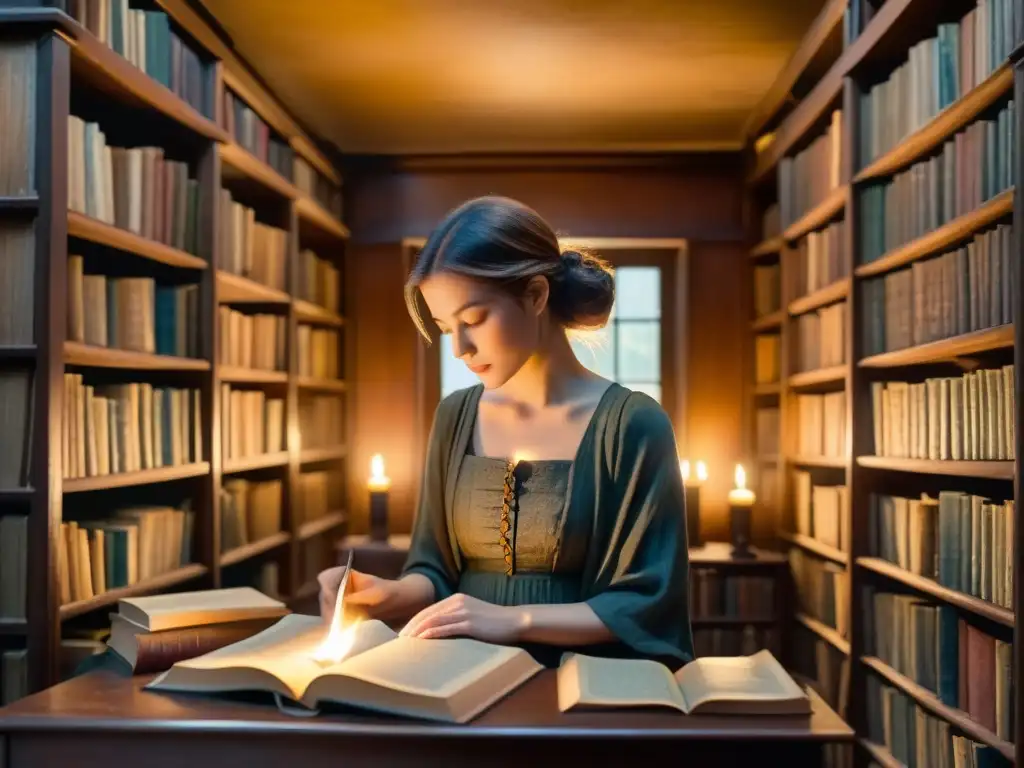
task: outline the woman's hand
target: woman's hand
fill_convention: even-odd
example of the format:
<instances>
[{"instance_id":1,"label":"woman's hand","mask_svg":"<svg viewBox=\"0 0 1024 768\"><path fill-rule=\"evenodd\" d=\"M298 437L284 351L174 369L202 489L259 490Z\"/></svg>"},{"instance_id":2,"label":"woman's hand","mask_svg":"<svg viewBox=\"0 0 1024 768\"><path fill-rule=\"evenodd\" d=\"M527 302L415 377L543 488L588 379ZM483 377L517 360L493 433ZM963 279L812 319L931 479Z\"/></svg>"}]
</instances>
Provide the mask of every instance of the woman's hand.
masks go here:
<instances>
[{"instance_id":1,"label":"woman's hand","mask_svg":"<svg viewBox=\"0 0 1024 768\"><path fill-rule=\"evenodd\" d=\"M427 607L414 616L400 632L401 636L432 639L461 636L497 643L512 643L519 639L527 624L528 613L518 608L499 606L459 593Z\"/></svg>"},{"instance_id":2,"label":"woman's hand","mask_svg":"<svg viewBox=\"0 0 1024 768\"><path fill-rule=\"evenodd\" d=\"M349 576L344 601L346 609L354 608L374 618L387 604L396 590L396 582L359 572L353 569ZM340 585L346 569L343 565L324 570L318 576L320 587L320 612L325 622L329 623L333 617Z\"/></svg>"}]
</instances>

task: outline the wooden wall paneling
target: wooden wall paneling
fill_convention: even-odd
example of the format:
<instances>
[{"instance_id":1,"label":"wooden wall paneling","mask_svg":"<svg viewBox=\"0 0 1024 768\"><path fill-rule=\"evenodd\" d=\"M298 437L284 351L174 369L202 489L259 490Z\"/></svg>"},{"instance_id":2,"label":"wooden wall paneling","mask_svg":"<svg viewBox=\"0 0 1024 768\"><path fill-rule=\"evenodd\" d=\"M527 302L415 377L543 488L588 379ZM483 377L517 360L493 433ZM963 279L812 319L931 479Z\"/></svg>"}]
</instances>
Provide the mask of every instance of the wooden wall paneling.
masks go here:
<instances>
[{"instance_id":1,"label":"wooden wall paneling","mask_svg":"<svg viewBox=\"0 0 1024 768\"><path fill-rule=\"evenodd\" d=\"M221 584L220 554L221 550L221 527L220 494L222 478L222 441L227 438L221 432L220 360L219 337L217 330L218 297L216 274L220 225L219 218L219 197L221 166L216 143L208 143L198 163L197 178L200 196L199 219L199 255L207 260L209 266L201 273L199 306L200 356L210 361L210 371L202 376L201 407L208 416L203 419L203 445L211 471L196 485L203 490L195 534L198 538L196 544L200 557L200 562L210 569L207 581L218 588Z\"/></svg>"},{"instance_id":2,"label":"wooden wall paneling","mask_svg":"<svg viewBox=\"0 0 1024 768\"><path fill-rule=\"evenodd\" d=\"M43 689L57 681L61 638L60 601L57 567L63 508L62 424L63 412L63 346L66 334L67 280L67 143L70 96L70 54L68 45L58 34L47 32L37 47L35 165L39 206L36 224L36 273L35 336L37 348L35 374L32 386L33 405L31 475L34 490L29 519L29 543L33 556L28 559L28 605L29 693Z\"/></svg>"}]
</instances>

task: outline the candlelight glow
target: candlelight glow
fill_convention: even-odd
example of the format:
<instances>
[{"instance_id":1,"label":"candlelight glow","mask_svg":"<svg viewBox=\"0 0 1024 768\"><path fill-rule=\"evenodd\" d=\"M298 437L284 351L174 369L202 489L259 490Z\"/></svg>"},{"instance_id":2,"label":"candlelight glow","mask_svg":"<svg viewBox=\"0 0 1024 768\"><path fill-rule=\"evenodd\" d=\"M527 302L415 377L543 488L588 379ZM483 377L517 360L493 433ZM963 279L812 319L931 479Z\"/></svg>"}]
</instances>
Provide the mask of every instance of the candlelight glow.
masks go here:
<instances>
[{"instance_id":1,"label":"candlelight glow","mask_svg":"<svg viewBox=\"0 0 1024 768\"><path fill-rule=\"evenodd\" d=\"M384 460L381 454L375 454L371 459L371 475L368 483L371 490L387 490L390 485L390 479L385 474Z\"/></svg>"},{"instance_id":2,"label":"candlelight glow","mask_svg":"<svg viewBox=\"0 0 1024 768\"><path fill-rule=\"evenodd\" d=\"M705 462L701 461L696 461L696 477L695 482L691 483L691 468L689 460L684 459L680 461L680 469L683 480L685 484L692 484L696 485L705 482L708 476L707 470Z\"/></svg>"},{"instance_id":3,"label":"candlelight glow","mask_svg":"<svg viewBox=\"0 0 1024 768\"><path fill-rule=\"evenodd\" d=\"M706 466L704 461L698 461L696 465L696 469L697 479L702 482L706 481L708 476Z\"/></svg>"},{"instance_id":4,"label":"candlelight glow","mask_svg":"<svg viewBox=\"0 0 1024 768\"><path fill-rule=\"evenodd\" d=\"M735 472L735 483L737 489L745 489L746 479L745 472L741 464L737 464Z\"/></svg>"},{"instance_id":5,"label":"candlelight glow","mask_svg":"<svg viewBox=\"0 0 1024 768\"><path fill-rule=\"evenodd\" d=\"M526 452L521 450L516 450L513 455L512 461L513 465L517 465L523 461L527 461L530 459L530 455Z\"/></svg>"},{"instance_id":6,"label":"candlelight glow","mask_svg":"<svg viewBox=\"0 0 1024 768\"><path fill-rule=\"evenodd\" d=\"M680 461L680 469L682 477L684 481L689 480L690 476L690 465L689 461L684 459Z\"/></svg>"},{"instance_id":7,"label":"candlelight glow","mask_svg":"<svg viewBox=\"0 0 1024 768\"><path fill-rule=\"evenodd\" d=\"M322 664L336 664L343 660L351 650L354 643L357 622L344 627L337 611L332 620L328 635L314 653L313 659Z\"/></svg>"}]
</instances>

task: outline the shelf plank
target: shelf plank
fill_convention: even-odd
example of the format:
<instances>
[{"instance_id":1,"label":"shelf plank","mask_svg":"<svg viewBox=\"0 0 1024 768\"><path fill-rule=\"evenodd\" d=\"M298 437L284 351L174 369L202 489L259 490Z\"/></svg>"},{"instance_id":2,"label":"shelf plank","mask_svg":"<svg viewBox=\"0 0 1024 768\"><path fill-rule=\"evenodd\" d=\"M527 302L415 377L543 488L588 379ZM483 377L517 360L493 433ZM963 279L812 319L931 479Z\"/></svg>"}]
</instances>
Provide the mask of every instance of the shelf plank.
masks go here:
<instances>
[{"instance_id":1,"label":"shelf plank","mask_svg":"<svg viewBox=\"0 0 1024 768\"><path fill-rule=\"evenodd\" d=\"M34 359L37 353L38 349L36 345L0 345L0 361L6 362L11 361L30 361Z\"/></svg>"},{"instance_id":2,"label":"shelf plank","mask_svg":"<svg viewBox=\"0 0 1024 768\"><path fill-rule=\"evenodd\" d=\"M219 153L222 162L238 173L254 181L274 193L288 200L294 200L300 193L293 183L280 174L270 166L236 143L230 142L219 146Z\"/></svg>"},{"instance_id":3,"label":"shelf plank","mask_svg":"<svg viewBox=\"0 0 1024 768\"><path fill-rule=\"evenodd\" d=\"M220 558L220 567L227 567L250 559L284 545L291 539L290 535L286 530L262 539L230 550L222 554Z\"/></svg>"},{"instance_id":4,"label":"shelf plank","mask_svg":"<svg viewBox=\"0 0 1024 768\"><path fill-rule=\"evenodd\" d=\"M59 610L60 620L66 620L99 609L115 605L120 599L149 594L178 585L205 575L209 569L200 564L192 564L173 571L120 588L110 590L87 600L78 601L62 605Z\"/></svg>"},{"instance_id":5,"label":"shelf plank","mask_svg":"<svg viewBox=\"0 0 1024 768\"><path fill-rule=\"evenodd\" d=\"M1011 91L1013 83L1013 71L1010 63L1004 63L982 83L941 112L925 126L903 139L899 144L857 173L854 179L855 183L886 177L910 165L944 143L949 138L971 123L990 106Z\"/></svg>"},{"instance_id":6,"label":"shelf plank","mask_svg":"<svg viewBox=\"0 0 1024 768\"><path fill-rule=\"evenodd\" d=\"M779 454L760 454L757 458L758 463L764 465L774 465L778 464L779 460Z\"/></svg>"},{"instance_id":7,"label":"shelf plank","mask_svg":"<svg viewBox=\"0 0 1024 768\"><path fill-rule=\"evenodd\" d=\"M28 622L24 619L0 618L0 636L9 635L22 635L26 634L28 627Z\"/></svg>"},{"instance_id":8,"label":"shelf plank","mask_svg":"<svg viewBox=\"0 0 1024 768\"><path fill-rule=\"evenodd\" d=\"M709 541L698 547L691 547L688 551L688 557L691 567L732 567L743 568L768 566L773 567L779 567L788 565L788 560L784 553L753 547L754 558L742 559L733 557L731 545L727 542L715 541Z\"/></svg>"},{"instance_id":9,"label":"shelf plank","mask_svg":"<svg viewBox=\"0 0 1024 768\"><path fill-rule=\"evenodd\" d=\"M347 382L342 379L326 379L311 377L298 377L297 382L298 388L328 392L336 392L338 393L347 391Z\"/></svg>"},{"instance_id":10,"label":"shelf plank","mask_svg":"<svg viewBox=\"0 0 1024 768\"><path fill-rule=\"evenodd\" d=\"M22 213L33 212L37 210L39 205L39 196L34 194L12 196L0 195L0 214L5 212L18 213Z\"/></svg>"},{"instance_id":11,"label":"shelf plank","mask_svg":"<svg viewBox=\"0 0 1024 768\"><path fill-rule=\"evenodd\" d=\"M802 216L785 230L782 237L788 242L792 242L821 227L838 216L845 206L849 187L843 185L834 190L820 203Z\"/></svg>"},{"instance_id":12,"label":"shelf plank","mask_svg":"<svg viewBox=\"0 0 1024 768\"><path fill-rule=\"evenodd\" d=\"M206 360L151 354L84 344L76 342L66 341L64 345L65 364L94 367L143 370L204 371L210 369L210 363Z\"/></svg>"},{"instance_id":13,"label":"shelf plank","mask_svg":"<svg viewBox=\"0 0 1024 768\"><path fill-rule=\"evenodd\" d=\"M860 557L856 559L857 565L871 571L908 586L942 601L1008 627L1015 627L1015 616L1013 611L983 600L946 587L929 578L912 573L880 558L870 557Z\"/></svg>"},{"instance_id":14,"label":"shelf plank","mask_svg":"<svg viewBox=\"0 0 1024 768\"><path fill-rule=\"evenodd\" d=\"M751 259L759 259L768 256L780 253L785 246L785 242L781 235L761 242L751 250L750 255Z\"/></svg>"},{"instance_id":15,"label":"shelf plank","mask_svg":"<svg viewBox=\"0 0 1024 768\"><path fill-rule=\"evenodd\" d=\"M902 763L895 759L889 751L883 746L867 740L868 739L859 739L858 742L863 749L869 754L874 761L884 768L906 768Z\"/></svg>"},{"instance_id":16,"label":"shelf plank","mask_svg":"<svg viewBox=\"0 0 1024 768\"><path fill-rule=\"evenodd\" d=\"M347 227L321 206L318 202L308 195L300 191L296 201L296 210L300 218L313 224L327 233L339 239L349 239L350 233Z\"/></svg>"},{"instance_id":17,"label":"shelf plank","mask_svg":"<svg viewBox=\"0 0 1024 768\"><path fill-rule=\"evenodd\" d=\"M305 300L295 298L292 302L298 321L338 327L341 327L344 323L344 319L339 315L327 309Z\"/></svg>"},{"instance_id":18,"label":"shelf plank","mask_svg":"<svg viewBox=\"0 0 1024 768\"><path fill-rule=\"evenodd\" d=\"M858 367L871 368L885 368L953 361L964 356L1001 349L1012 348L1014 344L1014 329L1012 325L1003 325L903 349L877 354L864 358L858 362Z\"/></svg>"},{"instance_id":19,"label":"shelf plank","mask_svg":"<svg viewBox=\"0 0 1024 768\"><path fill-rule=\"evenodd\" d=\"M347 452L344 445L325 448L311 448L302 450L300 454L300 462L305 464L322 462L340 459L345 457Z\"/></svg>"},{"instance_id":20,"label":"shelf plank","mask_svg":"<svg viewBox=\"0 0 1024 768\"><path fill-rule=\"evenodd\" d=\"M847 365L838 365L794 374L788 378L788 385L790 389L806 389L844 382L847 374Z\"/></svg>"},{"instance_id":21,"label":"shelf plank","mask_svg":"<svg viewBox=\"0 0 1024 768\"><path fill-rule=\"evenodd\" d=\"M232 303L287 304L291 303L291 298L287 293L264 285L245 277L218 270L216 277L219 303Z\"/></svg>"},{"instance_id":22,"label":"shelf plank","mask_svg":"<svg viewBox=\"0 0 1024 768\"><path fill-rule=\"evenodd\" d=\"M828 468L836 468L845 469L847 465L847 459L842 457L798 455L787 458L789 463L800 466Z\"/></svg>"},{"instance_id":23,"label":"shelf plank","mask_svg":"<svg viewBox=\"0 0 1024 768\"><path fill-rule=\"evenodd\" d=\"M138 108L157 111L200 136L220 142L230 141L228 134L209 118L203 115L178 96L96 38L93 34L70 18L73 40L71 47L71 66L73 78L86 83L125 104Z\"/></svg>"},{"instance_id":24,"label":"shelf plank","mask_svg":"<svg viewBox=\"0 0 1024 768\"><path fill-rule=\"evenodd\" d=\"M222 470L222 474L232 474L260 469L284 466L288 463L289 455L287 451L282 451L225 460Z\"/></svg>"},{"instance_id":25,"label":"shelf plank","mask_svg":"<svg viewBox=\"0 0 1024 768\"><path fill-rule=\"evenodd\" d=\"M764 396L779 395L781 391L781 384L778 382L769 383L755 384L753 392L755 396Z\"/></svg>"},{"instance_id":26,"label":"shelf plank","mask_svg":"<svg viewBox=\"0 0 1024 768\"><path fill-rule=\"evenodd\" d=\"M202 270L208 266L205 260L189 253L98 220L76 211L69 210L67 214L68 235L131 253L137 256L174 267Z\"/></svg>"},{"instance_id":27,"label":"shelf plank","mask_svg":"<svg viewBox=\"0 0 1024 768\"><path fill-rule=\"evenodd\" d=\"M748 625L761 626L771 626L779 623L778 619L770 617L749 617L720 616L716 617L694 617L690 619L693 626L714 627L725 627L734 628L743 627Z\"/></svg>"},{"instance_id":28,"label":"shelf plank","mask_svg":"<svg viewBox=\"0 0 1024 768\"><path fill-rule=\"evenodd\" d=\"M1014 190L1012 188L1002 192L976 209L951 221L904 245L890 251L872 262L858 266L854 271L857 276L863 278L881 275L952 247L965 240L1002 218L1013 213Z\"/></svg>"},{"instance_id":29,"label":"shelf plank","mask_svg":"<svg viewBox=\"0 0 1024 768\"><path fill-rule=\"evenodd\" d=\"M205 461L183 465L73 479L64 479L63 490L65 494L72 493L153 484L207 475L210 471L210 463Z\"/></svg>"},{"instance_id":30,"label":"shelf plank","mask_svg":"<svg viewBox=\"0 0 1024 768\"><path fill-rule=\"evenodd\" d=\"M799 623L816 634L842 653L849 656L850 652L850 645L849 641L842 637L836 629L832 628L812 617L798 612L795 617Z\"/></svg>"},{"instance_id":31,"label":"shelf plank","mask_svg":"<svg viewBox=\"0 0 1024 768\"><path fill-rule=\"evenodd\" d=\"M341 526L347 521L347 517L344 512L338 511L309 521L301 525L298 532L298 540L305 541L321 534L335 529Z\"/></svg>"},{"instance_id":32,"label":"shelf plank","mask_svg":"<svg viewBox=\"0 0 1024 768\"><path fill-rule=\"evenodd\" d=\"M784 313L781 309L758 318L751 323L751 330L756 333L772 330L780 328L784 317Z\"/></svg>"},{"instance_id":33,"label":"shelf plank","mask_svg":"<svg viewBox=\"0 0 1024 768\"><path fill-rule=\"evenodd\" d=\"M849 293L850 283L850 278L844 278L789 303L788 311L791 316L798 316L847 298Z\"/></svg>"},{"instance_id":34,"label":"shelf plank","mask_svg":"<svg viewBox=\"0 0 1024 768\"><path fill-rule=\"evenodd\" d=\"M231 383L250 383L283 384L287 383L289 373L281 371L272 371L232 366L220 366L217 371L221 381Z\"/></svg>"},{"instance_id":35,"label":"shelf plank","mask_svg":"<svg viewBox=\"0 0 1024 768\"><path fill-rule=\"evenodd\" d=\"M960 710L946 705L934 694L897 671L876 657L866 656L861 659L863 664L885 679L890 684L904 692L925 709L954 726L972 739L995 748L1011 761L1014 761L1014 745L999 738L992 732Z\"/></svg>"},{"instance_id":36,"label":"shelf plank","mask_svg":"<svg viewBox=\"0 0 1024 768\"><path fill-rule=\"evenodd\" d=\"M1005 480L1014 480L1015 461L949 461L871 456L859 456L856 461L859 466L875 469L898 471L912 473Z\"/></svg>"},{"instance_id":37,"label":"shelf plank","mask_svg":"<svg viewBox=\"0 0 1024 768\"><path fill-rule=\"evenodd\" d=\"M849 564L849 555L839 549L823 543L811 537L799 533L781 532L779 535L781 539L819 556L845 566Z\"/></svg>"}]
</instances>

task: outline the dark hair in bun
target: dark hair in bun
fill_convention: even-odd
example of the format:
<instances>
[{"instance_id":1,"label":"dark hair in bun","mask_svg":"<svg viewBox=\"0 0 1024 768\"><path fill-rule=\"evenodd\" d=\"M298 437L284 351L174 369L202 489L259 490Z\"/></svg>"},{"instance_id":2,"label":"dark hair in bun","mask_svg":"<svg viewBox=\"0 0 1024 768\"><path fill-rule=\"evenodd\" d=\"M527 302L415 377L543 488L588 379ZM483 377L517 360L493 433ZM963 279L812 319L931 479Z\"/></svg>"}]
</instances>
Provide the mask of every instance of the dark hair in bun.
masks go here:
<instances>
[{"instance_id":1,"label":"dark hair in bun","mask_svg":"<svg viewBox=\"0 0 1024 768\"><path fill-rule=\"evenodd\" d=\"M531 278L539 275L547 278L550 288L548 306L553 316L567 329L594 330L605 326L614 302L615 290L612 267L601 258L574 248L562 252L555 232L537 212L517 201L505 197L487 196L471 200L451 211L434 231L419 254L406 285L406 302L411 316L424 336L429 337L421 309L417 286L432 272L447 271L479 279L495 281L517 296L521 296Z\"/></svg>"}]
</instances>

